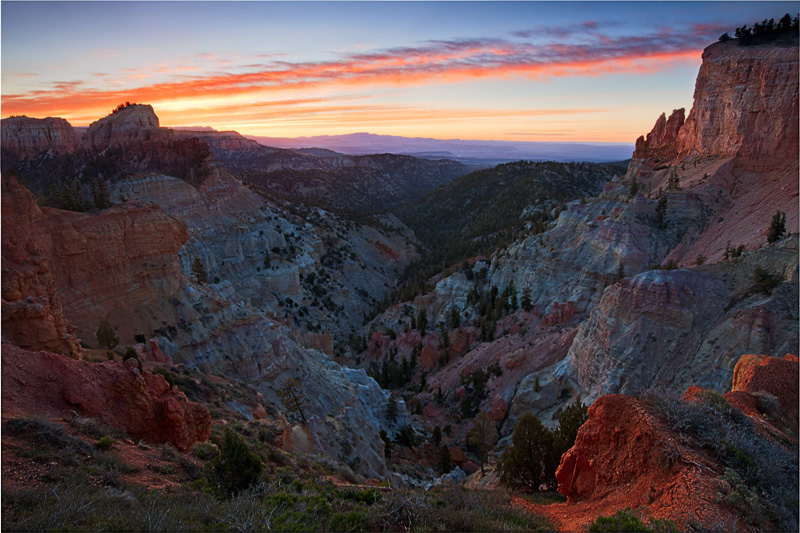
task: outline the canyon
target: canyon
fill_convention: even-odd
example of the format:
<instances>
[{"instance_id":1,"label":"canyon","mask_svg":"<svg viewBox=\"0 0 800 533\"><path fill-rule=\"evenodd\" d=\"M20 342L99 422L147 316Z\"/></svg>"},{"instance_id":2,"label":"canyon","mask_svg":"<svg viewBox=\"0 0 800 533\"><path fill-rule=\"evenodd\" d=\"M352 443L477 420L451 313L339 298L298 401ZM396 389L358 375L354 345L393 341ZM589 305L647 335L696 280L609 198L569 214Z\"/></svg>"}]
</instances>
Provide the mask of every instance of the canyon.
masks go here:
<instances>
[{"instance_id":1,"label":"canyon","mask_svg":"<svg viewBox=\"0 0 800 533\"><path fill-rule=\"evenodd\" d=\"M3 118L2 241L3 417L45 413L95 417L138 438L187 450L224 424L204 398L168 384L156 369L215 376L247 391L228 404L247 421L269 419L285 453L331 458L362 477L420 486L435 479L435 449L427 441L438 430L460 467L475 472L478 458L466 438L478 414L489 413L501 448L508 445L517 420L530 411L552 428L567 406L580 399L591 405L587 420L556 474L560 492L585 511L581 528L602 512L648 504L655 517L723 523L735 515L708 495L727 490L724 468L676 437L648 398L667 390L691 402L720 396L781 447L797 449L797 364L799 295L798 238L798 62L796 45L740 45L729 40L705 49L691 108L658 116L652 131L638 139L628 166L521 161L474 173L463 163L390 154L351 156L327 150L266 147L233 132L163 129L151 105L127 104L80 131L62 119ZM90 192L92 180L103 182L109 205L80 211L57 208L55 191L69 183ZM520 184L535 185L525 206L513 204L514 231L478 224L521 196ZM144 367L101 345L97 329L108 320L124 346L136 346ZM306 396L301 424L278 394L288 379L298 379ZM774 214L784 213L786 234L767 239ZM681 515L685 502L701 502L699 518ZM462 253L436 256L438 246ZM413 275L436 269L416 285ZM419 441L398 451L398 441Z\"/></svg>"}]
</instances>

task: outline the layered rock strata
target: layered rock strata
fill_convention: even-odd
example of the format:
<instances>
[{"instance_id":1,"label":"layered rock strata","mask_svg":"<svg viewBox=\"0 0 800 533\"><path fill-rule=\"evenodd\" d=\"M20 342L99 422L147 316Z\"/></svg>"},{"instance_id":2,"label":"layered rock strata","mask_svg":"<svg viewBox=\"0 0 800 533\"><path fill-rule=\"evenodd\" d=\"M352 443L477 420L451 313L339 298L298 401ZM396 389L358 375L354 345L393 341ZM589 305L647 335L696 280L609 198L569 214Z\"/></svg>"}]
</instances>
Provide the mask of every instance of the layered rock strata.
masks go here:
<instances>
[{"instance_id":1,"label":"layered rock strata","mask_svg":"<svg viewBox=\"0 0 800 533\"><path fill-rule=\"evenodd\" d=\"M23 158L32 158L43 152L48 152L52 154L63 154L73 152L82 147L79 138L72 126L64 119L51 117L40 119L23 116L4 118L0 123L0 128L2 132L2 149L15 156Z\"/></svg>"}]
</instances>

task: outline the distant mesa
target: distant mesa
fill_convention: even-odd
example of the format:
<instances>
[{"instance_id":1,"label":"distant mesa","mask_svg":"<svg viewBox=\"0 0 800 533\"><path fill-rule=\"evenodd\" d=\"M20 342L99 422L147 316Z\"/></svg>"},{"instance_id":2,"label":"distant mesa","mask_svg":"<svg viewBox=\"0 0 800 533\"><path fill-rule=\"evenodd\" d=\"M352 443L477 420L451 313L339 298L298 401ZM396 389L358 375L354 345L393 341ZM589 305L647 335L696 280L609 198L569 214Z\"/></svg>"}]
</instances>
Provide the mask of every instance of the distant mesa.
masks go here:
<instances>
[{"instance_id":1,"label":"distant mesa","mask_svg":"<svg viewBox=\"0 0 800 533\"><path fill-rule=\"evenodd\" d=\"M27 117L23 115L2 119L2 149L20 157L34 157L42 152L67 153L77 150L81 145L79 138L69 122L62 118L48 117L43 119Z\"/></svg>"}]
</instances>

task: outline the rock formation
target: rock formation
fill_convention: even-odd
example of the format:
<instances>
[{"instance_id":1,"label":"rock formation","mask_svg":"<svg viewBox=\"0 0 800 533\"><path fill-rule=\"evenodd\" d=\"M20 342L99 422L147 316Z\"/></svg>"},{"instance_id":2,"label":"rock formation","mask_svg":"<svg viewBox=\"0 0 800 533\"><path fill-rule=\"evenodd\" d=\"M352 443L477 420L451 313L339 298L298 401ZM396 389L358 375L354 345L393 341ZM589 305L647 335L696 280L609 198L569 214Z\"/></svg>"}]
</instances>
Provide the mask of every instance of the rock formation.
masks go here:
<instances>
[{"instance_id":1,"label":"rock formation","mask_svg":"<svg viewBox=\"0 0 800 533\"><path fill-rule=\"evenodd\" d=\"M722 475L724 468L713 455L704 452L662 419L648 402L633 397L614 394L600 397L589 409L587 422L580 429L574 446L563 455L556 476L559 485L558 490L569 498L577 513L583 508L595 508L607 516L619 509L645 506L654 517L677 520L682 528L688 523L723 524L731 526L737 522L736 513L745 509L733 509L721 503L720 495L731 489ZM795 355L785 359L762 356L744 355L736 365L736 390L726 394L724 398L734 405L743 405L754 426L771 428L762 438L775 439L776 445L787 440L797 442L797 388L798 366ZM756 399L765 395L774 398L794 424L788 434L765 423L766 404ZM692 386L690 396L694 402L702 390ZM760 522L764 517L749 517Z\"/></svg>"},{"instance_id":2,"label":"rock formation","mask_svg":"<svg viewBox=\"0 0 800 533\"><path fill-rule=\"evenodd\" d=\"M74 411L80 415L97 418L101 423L124 430L130 437L158 443L168 442L183 452L195 443L207 440L210 434L210 414L205 407L189 402L184 394L169 386L163 376L148 373L140 374L133 359L127 360L129 364L112 362L92 363L77 361L49 352L29 352L3 342L2 373L2 405L4 414L65 416Z\"/></svg>"},{"instance_id":3,"label":"rock formation","mask_svg":"<svg viewBox=\"0 0 800 533\"><path fill-rule=\"evenodd\" d=\"M741 47L735 42L715 43L705 49L695 88L693 107L678 135L677 148L679 152L718 156L737 156L742 164L747 164L760 169L797 164L797 151L787 148L798 145L798 80L799 76L797 46L766 45Z\"/></svg>"},{"instance_id":4,"label":"rock formation","mask_svg":"<svg viewBox=\"0 0 800 533\"><path fill-rule=\"evenodd\" d=\"M49 117L44 119L40 119L23 116L16 116L0 120L0 129L2 129L2 148L14 156L32 158L43 152L48 152L52 154L73 152L80 148L81 144L77 134L66 119Z\"/></svg>"},{"instance_id":5,"label":"rock formation","mask_svg":"<svg viewBox=\"0 0 800 533\"><path fill-rule=\"evenodd\" d=\"M2 193L2 319L3 337L28 350L48 350L75 357L79 356L80 350L74 329L64 315L56 281L46 254L36 239L37 235L29 230L45 217L36 205L33 195L18 183L14 177L3 176Z\"/></svg>"},{"instance_id":6,"label":"rock formation","mask_svg":"<svg viewBox=\"0 0 800 533\"><path fill-rule=\"evenodd\" d=\"M125 107L119 108L109 115L90 124L82 139L83 144L86 148L101 151L109 147L133 143L168 141L174 138L172 130L159 127L159 121L151 105L133 104Z\"/></svg>"},{"instance_id":7,"label":"rock formation","mask_svg":"<svg viewBox=\"0 0 800 533\"><path fill-rule=\"evenodd\" d=\"M633 155L634 158L644 158L651 157L655 155L673 155L678 150L675 144L679 132L685 121L685 110L682 108L673 111L667 121L665 113L661 115L653 128L646 138L642 136L637 139L635 144L636 148Z\"/></svg>"}]
</instances>

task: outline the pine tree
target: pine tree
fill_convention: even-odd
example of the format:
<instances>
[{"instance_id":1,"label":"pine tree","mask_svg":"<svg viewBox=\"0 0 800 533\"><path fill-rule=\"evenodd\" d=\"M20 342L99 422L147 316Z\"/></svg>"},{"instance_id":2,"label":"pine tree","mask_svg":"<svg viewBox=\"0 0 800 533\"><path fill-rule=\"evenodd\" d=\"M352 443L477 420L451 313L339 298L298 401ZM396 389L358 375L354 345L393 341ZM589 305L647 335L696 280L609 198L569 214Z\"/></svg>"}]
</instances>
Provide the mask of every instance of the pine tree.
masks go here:
<instances>
[{"instance_id":1,"label":"pine tree","mask_svg":"<svg viewBox=\"0 0 800 533\"><path fill-rule=\"evenodd\" d=\"M386 412L386 418L387 422L391 425L396 421L398 413L398 406L397 401L394 394L390 394L390 395L387 401Z\"/></svg>"},{"instance_id":2,"label":"pine tree","mask_svg":"<svg viewBox=\"0 0 800 533\"><path fill-rule=\"evenodd\" d=\"M441 446L439 454L438 465L440 470L444 475L452 470L452 460L450 452L448 446Z\"/></svg>"},{"instance_id":3,"label":"pine tree","mask_svg":"<svg viewBox=\"0 0 800 533\"><path fill-rule=\"evenodd\" d=\"M192 275L194 278L196 283L202 284L206 283L207 275L203 262L197 257L195 257L192 264Z\"/></svg>"},{"instance_id":4,"label":"pine tree","mask_svg":"<svg viewBox=\"0 0 800 533\"><path fill-rule=\"evenodd\" d=\"M781 211L777 211L773 217L770 225L767 240L770 244L779 240L786 232L785 225L786 215Z\"/></svg>"},{"instance_id":5,"label":"pine tree","mask_svg":"<svg viewBox=\"0 0 800 533\"><path fill-rule=\"evenodd\" d=\"M551 469L553 476L557 465L552 459L554 447L555 436L553 432L543 426L540 420L530 412L526 412L520 418L513 432L511 445L505 448L498 462L501 482L507 486L535 491L539 490L540 485L550 480Z\"/></svg>"},{"instance_id":6,"label":"pine tree","mask_svg":"<svg viewBox=\"0 0 800 533\"><path fill-rule=\"evenodd\" d=\"M439 426L435 426L433 430L432 436L432 440L434 444L434 445L438 446L441 444L442 436L442 432L440 427Z\"/></svg>"},{"instance_id":7,"label":"pine tree","mask_svg":"<svg viewBox=\"0 0 800 533\"><path fill-rule=\"evenodd\" d=\"M490 414L485 411L477 415L467 435L467 443L472 446L479 456L481 472L482 476L485 472L484 467L487 453L491 450L494 444L497 440L497 432L495 428Z\"/></svg>"},{"instance_id":8,"label":"pine tree","mask_svg":"<svg viewBox=\"0 0 800 533\"><path fill-rule=\"evenodd\" d=\"M295 378L288 378L277 392L277 396L280 398L288 412L297 412L300 416L304 426L307 422L303 409L305 399L305 395L302 389L300 382Z\"/></svg>"},{"instance_id":9,"label":"pine tree","mask_svg":"<svg viewBox=\"0 0 800 533\"><path fill-rule=\"evenodd\" d=\"M658 227L662 229L665 227L665 218L667 213L668 207L668 201L666 197L662 195L659 199L656 206L655 211L656 216L658 220Z\"/></svg>"},{"instance_id":10,"label":"pine tree","mask_svg":"<svg viewBox=\"0 0 800 533\"><path fill-rule=\"evenodd\" d=\"M523 309L527 312L531 311L533 307L531 296L531 289L527 287L523 289L522 296L520 304Z\"/></svg>"}]
</instances>

